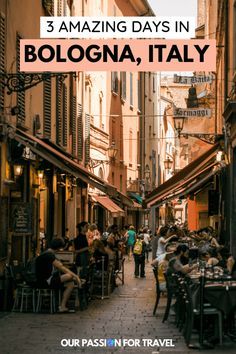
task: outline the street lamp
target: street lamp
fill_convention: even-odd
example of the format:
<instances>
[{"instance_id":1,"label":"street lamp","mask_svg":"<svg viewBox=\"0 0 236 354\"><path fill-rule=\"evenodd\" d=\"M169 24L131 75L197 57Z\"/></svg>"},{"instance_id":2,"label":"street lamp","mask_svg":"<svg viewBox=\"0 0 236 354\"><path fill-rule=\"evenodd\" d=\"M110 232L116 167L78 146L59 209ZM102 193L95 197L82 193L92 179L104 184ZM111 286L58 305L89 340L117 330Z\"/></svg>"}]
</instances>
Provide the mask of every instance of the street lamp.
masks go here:
<instances>
[{"instance_id":1,"label":"street lamp","mask_svg":"<svg viewBox=\"0 0 236 354\"><path fill-rule=\"evenodd\" d=\"M117 149L114 141L111 142L113 143L109 146L107 150L109 159L114 162L114 161L116 158L118 151L118 149Z\"/></svg>"},{"instance_id":2,"label":"street lamp","mask_svg":"<svg viewBox=\"0 0 236 354\"><path fill-rule=\"evenodd\" d=\"M170 170L173 164L173 159L172 161L169 157L169 155L165 161L164 159L164 166L165 170Z\"/></svg>"},{"instance_id":3,"label":"street lamp","mask_svg":"<svg viewBox=\"0 0 236 354\"><path fill-rule=\"evenodd\" d=\"M118 147L117 149L114 141L113 140L111 144L108 148L107 151L109 159L107 160L102 160L94 159L90 158L90 167L94 168L100 166L98 165L106 164L110 164L115 162L118 151Z\"/></svg>"},{"instance_id":4,"label":"street lamp","mask_svg":"<svg viewBox=\"0 0 236 354\"><path fill-rule=\"evenodd\" d=\"M177 132L177 137L179 138L182 136L187 139L189 137L191 137L199 139L204 142L210 144L214 144L216 140L217 140L224 137L223 136L222 134L212 133L189 133L187 132L181 133L182 131L183 130L185 117L181 116L173 116L174 123L174 127Z\"/></svg>"},{"instance_id":5,"label":"street lamp","mask_svg":"<svg viewBox=\"0 0 236 354\"><path fill-rule=\"evenodd\" d=\"M23 167L24 166L20 165L17 164L13 166L14 170L14 176L17 177L21 176L23 171Z\"/></svg>"},{"instance_id":6,"label":"street lamp","mask_svg":"<svg viewBox=\"0 0 236 354\"><path fill-rule=\"evenodd\" d=\"M180 137L181 132L183 129L184 123L184 119L186 118L182 117L175 116L173 117L174 121L174 127L177 132L178 136L179 139Z\"/></svg>"}]
</instances>

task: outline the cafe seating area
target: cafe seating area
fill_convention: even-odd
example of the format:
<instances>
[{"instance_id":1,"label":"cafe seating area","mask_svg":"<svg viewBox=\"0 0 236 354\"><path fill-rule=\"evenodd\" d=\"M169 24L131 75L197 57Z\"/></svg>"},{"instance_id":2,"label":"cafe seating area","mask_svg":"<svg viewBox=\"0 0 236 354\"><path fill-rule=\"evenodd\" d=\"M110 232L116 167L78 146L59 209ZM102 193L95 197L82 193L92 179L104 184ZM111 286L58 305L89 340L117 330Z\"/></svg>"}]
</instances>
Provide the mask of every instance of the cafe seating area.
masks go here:
<instances>
[{"instance_id":1,"label":"cafe seating area","mask_svg":"<svg viewBox=\"0 0 236 354\"><path fill-rule=\"evenodd\" d=\"M118 255L119 259L110 260L106 270L104 266L104 257L100 260L89 265L88 274L86 281L80 290L76 284L68 302L68 307L71 313L78 309L85 310L88 306L90 301L96 298L103 299L108 298L118 284L124 284L124 263L125 259L120 252ZM62 294L62 290L46 288L47 289L38 288L37 285L30 281L29 274L26 274L25 267L22 265L13 266L8 267L9 277L12 279L14 291L12 311L17 312L33 312L37 313L44 312L51 313L56 313L58 306L61 301ZM63 265L76 272L76 267L74 262L75 256L74 251L60 251L56 253L57 259L61 261ZM97 264L99 264L99 269L97 269Z\"/></svg>"},{"instance_id":2,"label":"cafe seating area","mask_svg":"<svg viewBox=\"0 0 236 354\"><path fill-rule=\"evenodd\" d=\"M185 339L186 345L190 348L210 348L216 345L224 346L224 340L229 339L236 342L236 282L235 273L228 266L227 260L232 257L229 253L225 259L221 257L223 246L212 246L208 240L185 237L183 241L180 237L176 246L183 244L187 245L188 253L187 265L175 271L169 265L176 256L176 253L167 252L167 262L165 274L165 288L166 294L164 314L162 320L163 323L169 320L170 313L174 314L174 321L176 326ZM153 314L159 316L158 308L161 295L161 285L158 268L160 264L154 262L153 267L154 278L156 283L156 297L154 305Z\"/></svg>"}]
</instances>

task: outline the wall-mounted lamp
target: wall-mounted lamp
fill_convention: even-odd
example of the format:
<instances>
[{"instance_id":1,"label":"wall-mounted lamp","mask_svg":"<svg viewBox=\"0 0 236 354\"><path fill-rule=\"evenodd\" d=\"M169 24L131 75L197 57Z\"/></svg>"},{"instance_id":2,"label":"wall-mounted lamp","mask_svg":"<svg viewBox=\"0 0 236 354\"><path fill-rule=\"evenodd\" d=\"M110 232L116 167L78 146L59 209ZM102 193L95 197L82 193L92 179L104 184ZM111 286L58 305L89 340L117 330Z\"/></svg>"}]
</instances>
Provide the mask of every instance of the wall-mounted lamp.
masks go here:
<instances>
[{"instance_id":1,"label":"wall-mounted lamp","mask_svg":"<svg viewBox=\"0 0 236 354\"><path fill-rule=\"evenodd\" d=\"M222 160L223 155L223 151L218 151L216 156L216 160L217 162L221 162Z\"/></svg>"},{"instance_id":2,"label":"wall-mounted lamp","mask_svg":"<svg viewBox=\"0 0 236 354\"><path fill-rule=\"evenodd\" d=\"M14 167L14 176L17 177L21 176L23 171L23 166L21 165L14 165L13 169Z\"/></svg>"},{"instance_id":3,"label":"wall-mounted lamp","mask_svg":"<svg viewBox=\"0 0 236 354\"><path fill-rule=\"evenodd\" d=\"M108 156L112 162L113 161L114 161L117 155L118 151L118 149L117 149L114 141L112 141L112 143L108 149L107 152L108 150Z\"/></svg>"},{"instance_id":4,"label":"wall-mounted lamp","mask_svg":"<svg viewBox=\"0 0 236 354\"><path fill-rule=\"evenodd\" d=\"M38 172L38 177L41 181L44 177L44 171L40 170Z\"/></svg>"},{"instance_id":5,"label":"wall-mounted lamp","mask_svg":"<svg viewBox=\"0 0 236 354\"><path fill-rule=\"evenodd\" d=\"M169 157L169 155L165 161L164 159L164 166L165 170L170 170L171 169L173 164L173 159L172 161Z\"/></svg>"},{"instance_id":6,"label":"wall-mounted lamp","mask_svg":"<svg viewBox=\"0 0 236 354\"><path fill-rule=\"evenodd\" d=\"M174 123L174 127L177 132L178 136L179 139L181 133L183 129L184 123L185 118L183 117L175 116L173 117Z\"/></svg>"}]
</instances>

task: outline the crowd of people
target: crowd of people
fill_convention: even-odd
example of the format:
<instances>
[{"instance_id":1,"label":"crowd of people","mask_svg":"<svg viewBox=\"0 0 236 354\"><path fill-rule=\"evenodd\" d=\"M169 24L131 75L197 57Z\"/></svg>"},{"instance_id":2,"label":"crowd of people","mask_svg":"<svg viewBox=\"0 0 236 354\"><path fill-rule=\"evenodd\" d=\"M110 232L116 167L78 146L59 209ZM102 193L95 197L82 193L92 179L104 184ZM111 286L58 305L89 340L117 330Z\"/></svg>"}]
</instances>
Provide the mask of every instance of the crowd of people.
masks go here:
<instances>
[{"instance_id":1,"label":"crowd of people","mask_svg":"<svg viewBox=\"0 0 236 354\"><path fill-rule=\"evenodd\" d=\"M52 287L59 287L64 283L66 286L59 309L62 313L67 310L66 303L72 291L73 287L72 281L76 282L80 288L85 284L89 284L89 280L91 276L91 265L95 273L108 270L111 264L114 272L119 269L121 259L126 253L128 261L134 260L134 277L145 278L145 264L149 262L149 254L152 250L152 266L158 266L159 276L163 283L163 289L165 286L164 272L176 272L184 274L191 272L201 266L208 268L213 267L217 267L222 269L230 275L236 277L236 264L235 260L227 248L220 244L217 240L216 233L212 227L208 227L195 232L190 232L186 229L173 225L166 225L159 227L154 236L147 227L141 227L137 232L132 224L119 230L117 225L110 226L104 233L100 233L96 224L89 225L87 222L82 222L77 225L77 236L71 239L67 229L64 239L53 238L51 248L38 257L38 278L41 285ZM73 251L75 255L75 267L69 270L60 262L56 259L55 253L58 249L63 250ZM115 277L113 277L113 285L116 286Z\"/></svg>"},{"instance_id":2,"label":"crowd of people","mask_svg":"<svg viewBox=\"0 0 236 354\"><path fill-rule=\"evenodd\" d=\"M152 240L152 252L153 258L152 265L158 267L159 277L162 283L162 288L165 288L165 279L164 275L166 272L171 274L176 273L186 274L201 269L210 270L214 270L214 268L222 274L226 274L234 278L236 277L236 262L234 258L230 253L228 248L221 244L217 241L216 231L210 226L197 231L192 231L190 232L186 229L178 227L174 225L165 225L158 228L155 236Z\"/></svg>"}]
</instances>

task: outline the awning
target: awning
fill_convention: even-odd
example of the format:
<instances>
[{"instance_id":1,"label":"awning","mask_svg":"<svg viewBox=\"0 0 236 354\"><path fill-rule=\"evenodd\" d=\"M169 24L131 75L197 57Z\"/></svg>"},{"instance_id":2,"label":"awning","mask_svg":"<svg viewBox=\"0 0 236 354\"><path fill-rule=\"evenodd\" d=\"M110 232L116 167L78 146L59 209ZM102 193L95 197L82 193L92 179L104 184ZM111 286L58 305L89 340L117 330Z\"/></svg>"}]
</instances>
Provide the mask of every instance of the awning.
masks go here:
<instances>
[{"instance_id":1,"label":"awning","mask_svg":"<svg viewBox=\"0 0 236 354\"><path fill-rule=\"evenodd\" d=\"M135 199L139 204L142 204L143 199L142 198L139 194L132 192L128 192L131 198Z\"/></svg>"},{"instance_id":2,"label":"awning","mask_svg":"<svg viewBox=\"0 0 236 354\"><path fill-rule=\"evenodd\" d=\"M40 156L47 161L51 163L55 166L68 173L95 187L109 195L116 198L119 194L115 187L105 182L100 178L89 171L84 167L70 158L67 154L63 154L63 152L59 151L45 142L38 138L18 129L17 130L14 139L24 145L30 147L32 152Z\"/></svg>"},{"instance_id":3,"label":"awning","mask_svg":"<svg viewBox=\"0 0 236 354\"><path fill-rule=\"evenodd\" d=\"M216 174L223 168L216 160L216 155L220 148L220 143L217 143L203 154L177 173L171 178L157 188L146 198L144 202L147 207L155 206L159 206L172 200L176 198L184 197L200 188L204 185Z\"/></svg>"},{"instance_id":4,"label":"awning","mask_svg":"<svg viewBox=\"0 0 236 354\"><path fill-rule=\"evenodd\" d=\"M138 209L142 209L142 205L141 205L138 203L134 201L133 202L133 208Z\"/></svg>"},{"instance_id":5,"label":"awning","mask_svg":"<svg viewBox=\"0 0 236 354\"><path fill-rule=\"evenodd\" d=\"M94 195L93 194L92 199L106 209L111 213L113 217L125 216L125 212L115 203L107 196L102 196Z\"/></svg>"}]
</instances>

